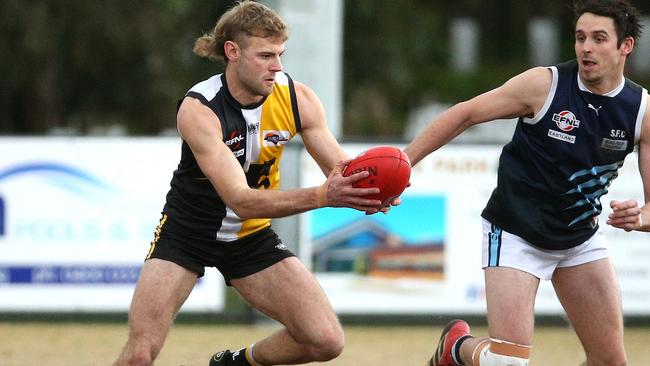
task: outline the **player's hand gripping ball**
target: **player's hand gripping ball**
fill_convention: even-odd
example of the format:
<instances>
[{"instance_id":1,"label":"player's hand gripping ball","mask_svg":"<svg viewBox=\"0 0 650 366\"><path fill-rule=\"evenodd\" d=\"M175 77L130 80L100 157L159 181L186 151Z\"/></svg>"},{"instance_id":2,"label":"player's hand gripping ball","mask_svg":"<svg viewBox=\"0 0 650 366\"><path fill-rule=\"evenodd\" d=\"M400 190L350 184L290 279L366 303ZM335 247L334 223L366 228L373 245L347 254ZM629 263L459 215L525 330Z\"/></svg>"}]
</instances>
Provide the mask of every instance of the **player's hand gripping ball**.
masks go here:
<instances>
[{"instance_id":1,"label":"player's hand gripping ball","mask_svg":"<svg viewBox=\"0 0 650 366\"><path fill-rule=\"evenodd\" d=\"M390 146L378 146L367 150L361 153L348 164L343 172L343 176L346 176L363 171L369 171L369 176L353 184L355 188L379 188L380 194L366 196L368 198L382 201L382 207L389 204L402 193L409 184L411 169L409 158L401 149Z\"/></svg>"}]
</instances>

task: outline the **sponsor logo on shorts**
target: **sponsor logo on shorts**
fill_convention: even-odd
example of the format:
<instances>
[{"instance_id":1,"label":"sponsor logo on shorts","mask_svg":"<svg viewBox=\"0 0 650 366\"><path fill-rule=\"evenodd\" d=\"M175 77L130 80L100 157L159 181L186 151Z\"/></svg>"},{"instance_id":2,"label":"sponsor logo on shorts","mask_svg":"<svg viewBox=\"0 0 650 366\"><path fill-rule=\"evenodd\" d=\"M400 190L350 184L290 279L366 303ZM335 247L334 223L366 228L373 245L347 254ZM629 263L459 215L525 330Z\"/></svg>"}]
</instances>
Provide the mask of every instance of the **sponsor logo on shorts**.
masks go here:
<instances>
[{"instance_id":1,"label":"sponsor logo on shorts","mask_svg":"<svg viewBox=\"0 0 650 366\"><path fill-rule=\"evenodd\" d=\"M576 139L576 136L571 135L557 131L549 129L548 134L549 137L562 141L574 144Z\"/></svg>"},{"instance_id":2,"label":"sponsor logo on shorts","mask_svg":"<svg viewBox=\"0 0 650 366\"><path fill-rule=\"evenodd\" d=\"M281 250L288 250L288 248L285 244L281 243L275 246L276 249Z\"/></svg>"}]
</instances>

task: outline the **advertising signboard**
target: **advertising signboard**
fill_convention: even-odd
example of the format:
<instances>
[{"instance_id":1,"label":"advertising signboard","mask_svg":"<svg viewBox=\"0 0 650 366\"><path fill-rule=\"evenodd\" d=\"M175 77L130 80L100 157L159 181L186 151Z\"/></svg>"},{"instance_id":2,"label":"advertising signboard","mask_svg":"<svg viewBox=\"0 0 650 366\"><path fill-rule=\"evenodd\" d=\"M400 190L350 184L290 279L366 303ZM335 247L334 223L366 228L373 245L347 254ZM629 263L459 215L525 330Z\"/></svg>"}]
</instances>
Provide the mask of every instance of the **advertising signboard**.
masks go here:
<instances>
[{"instance_id":1,"label":"advertising signboard","mask_svg":"<svg viewBox=\"0 0 650 366\"><path fill-rule=\"evenodd\" d=\"M311 265L337 312L347 314L370 313L411 313L422 314L485 313L485 293L481 263L482 226L480 214L496 184L496 174L501 146L449 145L422 160L412 171L411 185L402 196L402 203L387 214L366 215L351 209L329 208L316 210L303 216L301 256L303 260ZM619 277L625 314L650 314L650 241L650 233L629 233L606 226L605 231L610 244L610 252ZM600 224L604 226L610 200L636 199L642 205L643 195L635 154L628 159L604 199ZM550 282L542 281L536 303L537 314L561 314L562 310ZM303 187L313 186L324 182L323 174L304 152L301 167ZM353 156L372 146L368 145L345 145L344 149Z\"/></svg>"},{"instance_id":2,"label":"advertising signboard","mask_svg":"<svg viewBox=\"0 0 650 366\"><path fill-rule=\"evenodd\" d=\"M2 138L0 144L0 272L0 311L128 311L133 290L159 218L171 177L180 157L180 140L174 138L160 139L82 138ZM189 311L215 311L223 307L223 288L221 276L215 271L209 271L200 281L183 309Z\"/></svg>"}]
</instances>

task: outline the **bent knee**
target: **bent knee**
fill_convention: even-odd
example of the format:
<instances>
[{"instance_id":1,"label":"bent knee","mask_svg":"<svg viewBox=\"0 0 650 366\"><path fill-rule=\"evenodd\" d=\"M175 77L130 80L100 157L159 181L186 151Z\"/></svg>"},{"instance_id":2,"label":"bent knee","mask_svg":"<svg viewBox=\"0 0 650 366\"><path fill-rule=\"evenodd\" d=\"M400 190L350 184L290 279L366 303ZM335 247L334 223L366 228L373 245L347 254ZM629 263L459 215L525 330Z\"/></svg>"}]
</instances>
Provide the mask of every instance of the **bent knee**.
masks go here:
<instances>
[{"instance_id":1,"label":"bent knee","mask_svg":"<svg viewBox=\"0 0 650 366\"><path fill-rule=\"evenodd\" d=\"M319 362L324 362L329 361L336 358L342 353L344 346L344 342L341 340L331 340L313 347L312 350L313 360Z\"/></svg>"},{"instance_id":2,"label":"bent knee","mask_svg":"<svg viewBox=\"0 0 650 366\"><path fill-rule=\"evenodd\" d=\"M152 365L156 357L162 348L162 344L154 343L142 340L140 341L134 341L130 340L122 356L127 366L148 366Z\"/></svg>"},{"instance_id":3,"label":"bent knee","mask_svg":"<svg viewBox=\"0 0 650 366\"><path fill-rule=\"evenodd\" d=\"M340 327L336 327L335 329L319 334L317 338L312 340L308 346L309 351L314 361L323 362L331 360L339 356L343 350L345 341L343 332Z\"/></svg>"}]
</instances>

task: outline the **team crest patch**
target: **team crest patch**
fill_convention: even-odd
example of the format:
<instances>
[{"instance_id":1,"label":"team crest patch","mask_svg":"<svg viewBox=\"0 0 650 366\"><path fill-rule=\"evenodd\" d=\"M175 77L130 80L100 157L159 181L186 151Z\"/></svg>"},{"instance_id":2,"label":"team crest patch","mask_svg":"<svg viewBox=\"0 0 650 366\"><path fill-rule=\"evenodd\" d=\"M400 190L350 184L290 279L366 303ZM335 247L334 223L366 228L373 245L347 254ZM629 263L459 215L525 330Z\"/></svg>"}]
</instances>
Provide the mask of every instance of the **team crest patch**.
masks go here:
<instances>
[{"instance_id":1,"label":"team crest patch","mask_svg":"<svg viewBox=\"0 0 650 366\"><path fill-rule=\"evenodd\" d=\"M275 147L283 145L289 141L291 135L289 131L265 130L263 133L263 145L267 147Z\"/></svg>"}]
</instances>

